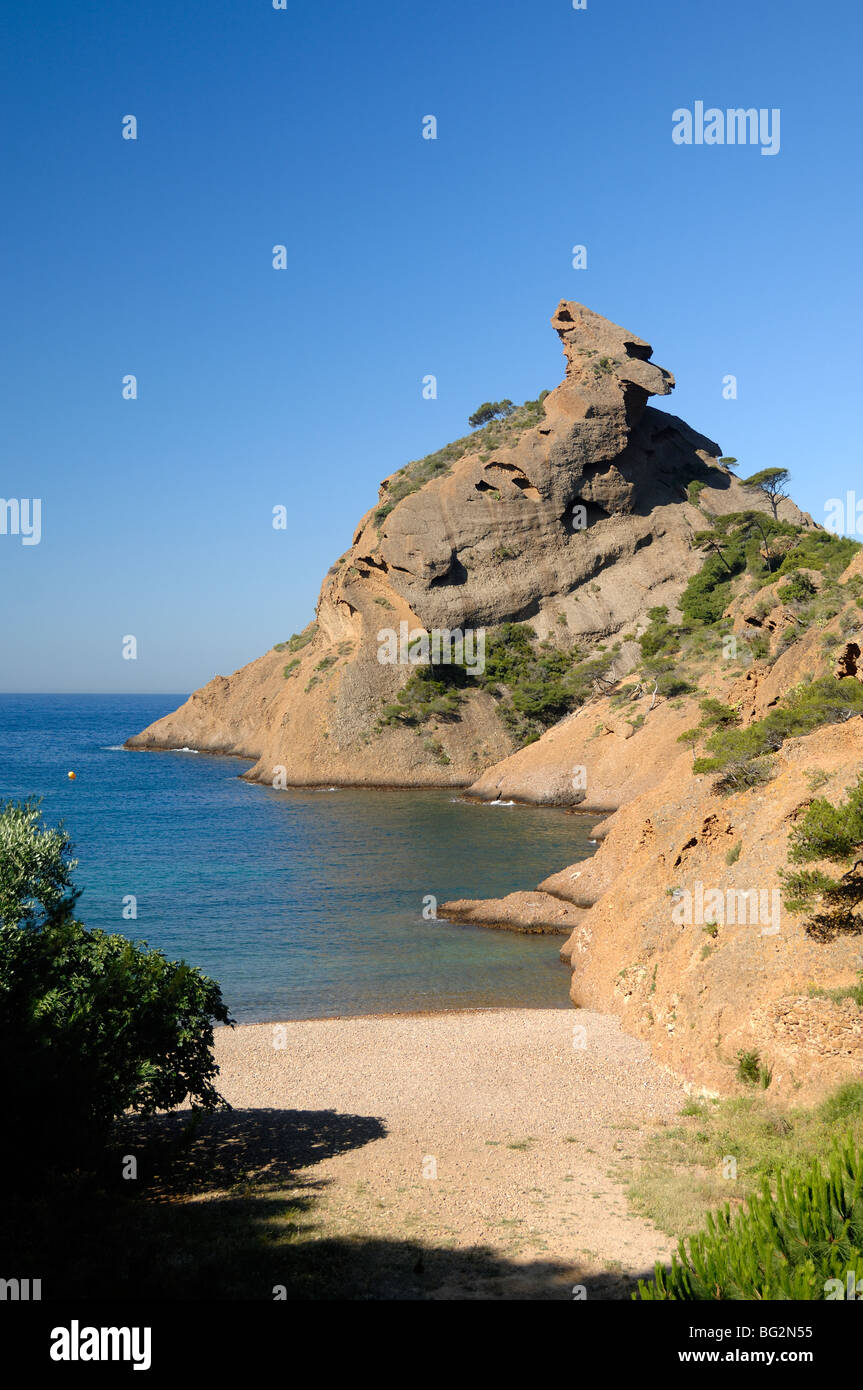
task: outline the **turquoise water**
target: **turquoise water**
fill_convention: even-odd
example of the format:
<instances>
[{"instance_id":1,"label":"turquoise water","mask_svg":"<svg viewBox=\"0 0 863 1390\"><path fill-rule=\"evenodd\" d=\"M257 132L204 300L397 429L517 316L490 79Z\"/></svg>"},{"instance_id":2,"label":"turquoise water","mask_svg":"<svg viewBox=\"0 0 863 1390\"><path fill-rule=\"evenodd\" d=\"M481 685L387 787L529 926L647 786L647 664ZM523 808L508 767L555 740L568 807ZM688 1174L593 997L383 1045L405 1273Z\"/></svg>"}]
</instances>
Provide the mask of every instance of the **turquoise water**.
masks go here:
<instances>
[{"instance_id":1,"label":"turquoise water","mask_svg":"<svg viewBox=\"0 0 863 1390\"><path fill-rule=\"evenodd\" d=\"M184 753L131 753L115 746L182 702L183 696L4 696L0 696L0 800L41 795L46 820L66 822L78 856L79 915L86 924L146 940L173 958L184 957L218 979L235 1019L246 1021L503 1005L567 1007L568 972L557 960L561 937L526 936L422 919L423 897L498 896L517 889L532 889L543 876L590 852L589 819L548 809L467 804L451 791L275 791L238 780L248 764L236 759ZM137 921L122 920L123 897L137 897Z\"/></svg>"}]
</instances>

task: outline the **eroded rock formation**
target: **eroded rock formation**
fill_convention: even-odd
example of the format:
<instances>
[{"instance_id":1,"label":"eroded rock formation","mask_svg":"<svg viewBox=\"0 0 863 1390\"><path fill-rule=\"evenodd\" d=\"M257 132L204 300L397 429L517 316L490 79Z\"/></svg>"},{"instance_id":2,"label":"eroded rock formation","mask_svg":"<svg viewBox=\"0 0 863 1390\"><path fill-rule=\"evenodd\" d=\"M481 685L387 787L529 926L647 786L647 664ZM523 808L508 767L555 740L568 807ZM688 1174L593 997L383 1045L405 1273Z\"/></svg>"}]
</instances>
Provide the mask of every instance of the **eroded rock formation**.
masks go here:
<instances>
[{"instance_id":1,"label":"eroded rock formation","mask_svg":"<svg viewBox=\"0 0 863 1390\"><path fill-rule=\"evenodd\" d=\"M273 650L229 677L218 676L174 712L128 741L132 749L187 747L236 753L256 760L250 777L268 783L276 775L290 784L466 785L514 749L490 695L476 690L463 702L460 719L443 722L433 731L378 725L383 707L394 698L414 668L378 661L378 633L382 628L491 629L507 621L529 621L539 637L557 640L562 631L585 649L606 638L631 635L649 606L674 603L702 559L691 547L691 536L705 518L687 499L687 484L702 481L701 508L720 513L754 505L735 477L716 463L719 447L675 417L648 405L649 396L669 394L673 376L650 361L651 345L577 303L561 302L552 319L566 355L566 379L544 399L535 424L491 447L482 434L450 465L426 476L415 464L383 481L378 504L359 523L352 546L324 578L311 639L295 652Z\"/></svg>"}]
</instances>

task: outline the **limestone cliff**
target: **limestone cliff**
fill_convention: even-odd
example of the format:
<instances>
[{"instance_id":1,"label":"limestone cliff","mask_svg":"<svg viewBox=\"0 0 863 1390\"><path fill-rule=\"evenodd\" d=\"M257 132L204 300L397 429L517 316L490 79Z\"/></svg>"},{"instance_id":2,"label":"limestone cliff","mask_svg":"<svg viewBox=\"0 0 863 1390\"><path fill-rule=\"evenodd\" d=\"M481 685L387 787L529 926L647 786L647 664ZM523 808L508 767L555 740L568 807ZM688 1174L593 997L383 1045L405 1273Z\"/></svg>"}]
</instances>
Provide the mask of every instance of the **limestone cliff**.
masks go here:
<instances>
[{"instance_id":1,"label":"limestone cliff","mask_svg":"<svg viewBox=\"0 0 863 1390\"><path fill-rule=\"evenodd\" d=\"M323 582L314 622L304 633L228 677L217 676L178 709L127 742L131 749L183 747L235 753L256 760L250 778L292 784L466 785L515 749L515 739L501 721L494 694L467 685L457 717L432 718L419 727L381 723L382 712L407 681L414 667L380 662L378 633L384 629L496 630L506 622L527 622L540 639L577 644L582 653L611 638L622 639L615 672L622 675L634 650L631 638L651 605L674 605L687 579L702 563L690 542L706 511L718 514L756 505L734 476L716 462L720 449L676 417L647 405L651 395L667 395L674 385L671 374L650 362L650 345L579 304L561 302L551 322L563 345L567 368L564 381L542 401L432 457L407 466L381 483L379 502L359 523L351 549L334 564ZM699 511L686 497L691 482L702 484ZM802 519L788 501L783 514Z\"/></svg>"}]
</instances>

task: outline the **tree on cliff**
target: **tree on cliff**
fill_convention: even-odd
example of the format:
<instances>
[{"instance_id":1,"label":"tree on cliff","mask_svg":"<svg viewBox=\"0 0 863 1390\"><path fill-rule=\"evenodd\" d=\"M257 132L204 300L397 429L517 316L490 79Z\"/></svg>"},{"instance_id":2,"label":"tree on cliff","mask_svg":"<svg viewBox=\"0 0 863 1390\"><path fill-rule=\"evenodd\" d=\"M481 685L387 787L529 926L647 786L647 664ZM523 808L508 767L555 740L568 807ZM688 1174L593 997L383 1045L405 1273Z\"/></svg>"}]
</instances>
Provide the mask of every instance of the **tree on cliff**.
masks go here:
<instances>
[{"instance_id":1,"label":"tree on cliff","mask_svg":"<svg viewBox=\"0 0 863 1390\"><path fill-rule=\"evenodd\" d=\"M781 874L786 905L790 911L799 912L816 909L806 924L807 935L822 942L832 940L841 935L859 935L863 929L863 919L856 912L863 898L863 773L842 804L834 806L824 798L814 800L789 836L789 861L801 865L823 860L847 867L838 878L817 869L803 869Z\"/></svg>"},{"instance_id":2,"label":"tree on cliff","mask_svg":"<svg viewBox=\"0 0 863 1390\"><path fill-rule=\"evenodd\" d=\"M474 429L485 425L497 418L505 418L512 414L515 408L512 401L508 399L498 402L487 402L481 405L469 418L469 428Z\"/></svg>"},{"instance_id":3,"label":"tree on cliff","mask_svg":"<svg viewBox=\"0 0 863 1390\"><path fill-rule=\"evenodd\" d=\"M760 493L767 499L770 504L774 518L778 518L778 503L789 496L786 486L790 479L790 474L788 470L780 468L768 468L760 471L743 481L743 487Z\"/></svg>"}]
</instances>

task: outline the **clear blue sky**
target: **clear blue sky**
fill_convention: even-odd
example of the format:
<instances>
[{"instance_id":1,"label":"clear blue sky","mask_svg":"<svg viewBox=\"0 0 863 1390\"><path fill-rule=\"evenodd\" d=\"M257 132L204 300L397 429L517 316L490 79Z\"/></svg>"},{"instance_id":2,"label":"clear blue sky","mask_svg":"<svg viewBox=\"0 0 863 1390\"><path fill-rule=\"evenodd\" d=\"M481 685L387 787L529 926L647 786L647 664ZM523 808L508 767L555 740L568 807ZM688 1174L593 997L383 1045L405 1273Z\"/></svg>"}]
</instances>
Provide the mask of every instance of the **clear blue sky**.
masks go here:
<instances>
[{"instance_id":1,"label":"clear blue sky","mask_svg":"<svg viewBox=\"0 0 863 1390\"><path fill-rule=\"evenodd\" d=\"M325 568L349 546L354 526L392 470L466 431L467 415L486 398L523 400L560 381L563 359L548 320L561 296L580 300L653 342L655 360L676 373L678 389L664 404L740 459L742 473L773 465L791 468L795 498L822 521L826 498L863 484L860 465L860 4L803 0L589 0L586 12L563 0L315 0L289 0L284 12L267 0L44 1L5 9L0 158L3 298L0 496L43 499L41 544L0 535L0 690L183 692L238 667L309 621ZM757 147L675 146L671 112L696 103L781 109L781 152L768 158ZM588 245L588 270L573 270L570 247ZM138 661L121 659L123 635L137 635ZM273 505L289 507L288 530L272 530ZM120 138L124 115L138 117L138 141ZM288 270L272 269L273 244L288 246ZM138 401L120 397L125 374L138 376ZM424 374L438 376L438 400L421 398ZM722 399L724 375L738 376L738 400ZM437 117L438 140L421 139L422 117Z\"/></svg>"}]
</instances>

